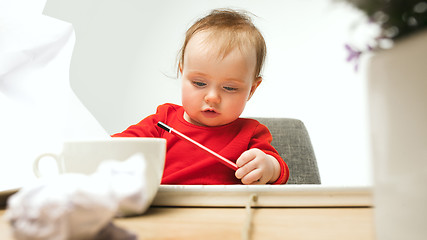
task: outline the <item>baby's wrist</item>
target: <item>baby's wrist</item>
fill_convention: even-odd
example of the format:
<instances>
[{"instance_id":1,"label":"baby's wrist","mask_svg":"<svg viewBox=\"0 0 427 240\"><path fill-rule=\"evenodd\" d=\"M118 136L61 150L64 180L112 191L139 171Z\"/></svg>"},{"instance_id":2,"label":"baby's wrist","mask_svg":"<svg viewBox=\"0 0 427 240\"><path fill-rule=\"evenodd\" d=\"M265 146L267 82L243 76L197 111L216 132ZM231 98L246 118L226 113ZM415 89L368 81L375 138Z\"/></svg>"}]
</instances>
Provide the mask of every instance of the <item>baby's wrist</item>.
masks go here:
<instances>
[{"instance_id":1,"label":"baby's wrist","mask_svg":"<svg viewBox=\"0 0 427 240\"><path fill-rule=\"evenodd\" d=\"M268 183L275 183L280 176L280 164L279 164L277 159L276 158L272 156L267 154L267 158L271 161L273 168L273 174Z\"/></svg>"}]
</instances>

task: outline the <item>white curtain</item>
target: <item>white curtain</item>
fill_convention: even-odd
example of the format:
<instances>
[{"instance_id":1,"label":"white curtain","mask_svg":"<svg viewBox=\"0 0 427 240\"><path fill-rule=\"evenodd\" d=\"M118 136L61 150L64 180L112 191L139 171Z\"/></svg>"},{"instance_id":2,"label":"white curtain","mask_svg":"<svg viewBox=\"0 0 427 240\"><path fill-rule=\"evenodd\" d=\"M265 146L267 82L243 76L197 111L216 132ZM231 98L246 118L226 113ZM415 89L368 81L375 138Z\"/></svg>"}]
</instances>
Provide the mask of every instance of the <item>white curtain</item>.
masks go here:
<instances>
[{"instance_id":1,"label":"white curtain","mask_svg":"<svg viewBox=\"0 0 427 240\"><path fill-rule=\"evenodd\" d=\"M35 177L32 171L32 163L35 157L44 152L48 151L59 152L63 141L71 139L104 138L109 137L107 133L81 103L70 88L69 79L69 66L75 39L74 31L71 24L42 15L45 0L0 0L0 192L11 189L18 188Z\"/></svg>"}]
</instances>

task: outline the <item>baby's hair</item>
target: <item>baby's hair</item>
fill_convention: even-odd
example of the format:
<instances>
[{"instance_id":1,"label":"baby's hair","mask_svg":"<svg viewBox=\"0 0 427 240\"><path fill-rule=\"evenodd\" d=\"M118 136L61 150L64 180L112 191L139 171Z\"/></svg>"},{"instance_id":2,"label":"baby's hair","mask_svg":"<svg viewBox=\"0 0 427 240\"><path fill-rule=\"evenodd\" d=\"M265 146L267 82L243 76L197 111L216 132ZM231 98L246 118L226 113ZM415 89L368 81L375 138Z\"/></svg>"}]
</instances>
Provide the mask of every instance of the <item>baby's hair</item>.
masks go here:
<instances>
[{"instance_id":1,"label":"baby's hair","mask_svg":"<svg viewBox=\"0 0 427 240\"><path fill-rule=\"evenodd\" d=\"M198 20L187 30L184 42L179 54L178 73L179 75L179 67L184 67L184 56L187 45L191 38L196 34L202 31L207 31L209 35L207 41L215 44L218 48L219 57L224 57L231 51L237 47L241 51L246 53L254 49L256 54L256 58L255 77L259 77L266 57L266 46L265 41L261 33L254 25L251 18L249 17L248 12L232 10L233 9L216 9L211 11L208 15Z\"/></svg>"}]
</instances>

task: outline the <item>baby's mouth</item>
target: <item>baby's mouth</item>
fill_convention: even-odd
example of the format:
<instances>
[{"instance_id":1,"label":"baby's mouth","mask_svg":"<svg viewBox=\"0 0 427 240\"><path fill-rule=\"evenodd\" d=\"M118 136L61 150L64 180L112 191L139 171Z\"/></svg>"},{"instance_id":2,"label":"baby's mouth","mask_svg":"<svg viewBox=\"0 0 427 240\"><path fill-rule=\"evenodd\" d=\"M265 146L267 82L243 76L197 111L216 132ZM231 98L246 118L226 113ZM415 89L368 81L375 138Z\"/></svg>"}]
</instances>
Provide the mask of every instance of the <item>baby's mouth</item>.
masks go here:
<instances>
[{"instance_id":1,"label":"baby's mouth","mask_svg":"<svg viewBox=\"0 0 427 240\"><path fill-rule=\"evenodd\" d=\"M207 107L202 111L205 112L211 112L216 113L218 112L214 109L216 108L211 107Z\"/></svg>"},{"instance_id":2,"label":"baby's mouth","mask_svg":"<svg viewBox=\"0 0 427 240\"><path fill-rule=\"evenodd\" d=\"M216 117L219 113L217 112L213 109L205 109L207 110L203 110L202 113L207 117Z\"/></svg>"}]
</instances>

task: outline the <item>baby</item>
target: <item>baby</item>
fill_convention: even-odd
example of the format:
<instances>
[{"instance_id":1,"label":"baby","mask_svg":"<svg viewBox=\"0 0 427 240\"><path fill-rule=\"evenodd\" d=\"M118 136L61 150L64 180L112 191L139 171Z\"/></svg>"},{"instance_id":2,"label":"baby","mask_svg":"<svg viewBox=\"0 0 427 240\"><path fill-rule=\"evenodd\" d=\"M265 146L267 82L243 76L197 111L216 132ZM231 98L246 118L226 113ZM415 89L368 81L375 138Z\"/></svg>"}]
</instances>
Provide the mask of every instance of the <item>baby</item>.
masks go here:
<instances>
[{"instance_id":1,"label":"baby","mask_svg":"<svg viewBox=\"0 0 427 240\"><path fill-rule=\"evenodd\" d=\"M114 137L157 137L167 139L167 151L162 184L283 184L288 180L289 170L285 162L271 145L272 137L267 127L252 119L240 118L247 102L252 96L263 80L260 74L266 54L266 47L264 38L245 13L227 9L218 9L196 22L187 30L184 43L181 50L178 70L182 80L182 106L167 103L159 106L156 113L147 117L138 123L129 127L123 132L112 135ZM236 171L228 168L209 154L191 144L169 133L156 125L160 121L166 124L225 157L235 162L238 167Z\"/></svg>"}]
</instances>

